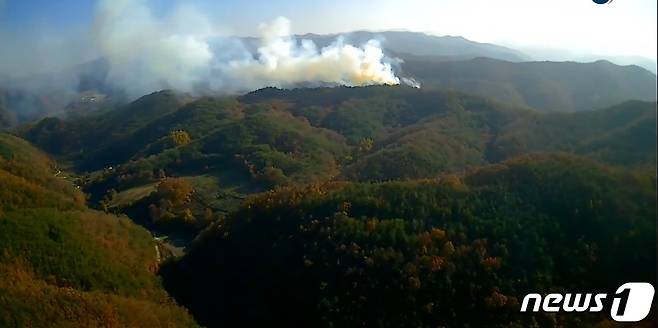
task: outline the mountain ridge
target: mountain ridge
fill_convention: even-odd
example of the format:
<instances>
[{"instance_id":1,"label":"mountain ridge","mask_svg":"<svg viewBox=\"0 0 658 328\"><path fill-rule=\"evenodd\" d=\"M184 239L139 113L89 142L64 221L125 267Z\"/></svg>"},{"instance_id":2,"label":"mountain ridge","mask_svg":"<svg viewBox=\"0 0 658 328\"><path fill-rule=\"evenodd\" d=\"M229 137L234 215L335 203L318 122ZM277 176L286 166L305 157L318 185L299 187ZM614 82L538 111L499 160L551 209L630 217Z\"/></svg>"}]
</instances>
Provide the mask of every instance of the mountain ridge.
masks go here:
<instances>
[{"instance_id":1,"label":"mountain ridge","mask_svg":"<svg viewBox=\"0 0 658 328\"><path fill-rule=\"evenodd\" d=\"M655 88L656 75L631 66L615 66L600 61L589 63L534 61L513 49L490 44L478 43L459 37L448 36L442 37L413 32L384 31L382 35L389 37L382 45L396 74L405 83L412 80L426 86L437 86L454 89L521 106L528 106L547 111L574 111L611 106L623 101L634 99L652 101L656 99ZM101 58L57 73L44 74L21 80L4 81L0 88L0 126L10 126L47 116L57 115L61 117L86 115L90 112L116 107L127 102L127 92L111 84L109 63ZM258 38L229 39L242 52L257 53ZM377 39L377 32L362 32L347 33L346 41L359 45L373 38ZM335 41L335 35L306 34L321 47ZM201 95L222 92L201 87L194 90L186 90ZM596 84L602 84L600 92L591 90ZM65 89L57 89L62 85L72 84ZM310 80L306 86L318 86ZM216 40L221 46L223 38ZM584 79L586 83L573 83ZM305 86L304 82L296 86Z\"/></svg>"}]
</instances>

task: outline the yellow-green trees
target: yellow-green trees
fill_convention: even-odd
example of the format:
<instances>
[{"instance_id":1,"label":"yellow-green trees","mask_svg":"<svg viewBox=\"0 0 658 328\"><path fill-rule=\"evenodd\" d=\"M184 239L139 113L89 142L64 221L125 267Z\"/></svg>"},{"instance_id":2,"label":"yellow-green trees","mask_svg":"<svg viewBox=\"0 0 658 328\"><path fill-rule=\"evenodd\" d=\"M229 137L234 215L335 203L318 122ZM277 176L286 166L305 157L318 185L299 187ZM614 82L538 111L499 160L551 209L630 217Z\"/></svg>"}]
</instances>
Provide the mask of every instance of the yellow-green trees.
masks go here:
<instances>
[{"instance_id":1,"label":"yellow-green trees","mask_svg":"<svg viewBox=\"0 0 658 328\"><path fill-rule=\"evenodd\" d=\"M174 146L179 146L186 145L190 143L191 143L192 139L188 133L186 131L182 130L175 130L177 131L172 131L170 134L170 138Z\"/></svg>"}]
</instances>

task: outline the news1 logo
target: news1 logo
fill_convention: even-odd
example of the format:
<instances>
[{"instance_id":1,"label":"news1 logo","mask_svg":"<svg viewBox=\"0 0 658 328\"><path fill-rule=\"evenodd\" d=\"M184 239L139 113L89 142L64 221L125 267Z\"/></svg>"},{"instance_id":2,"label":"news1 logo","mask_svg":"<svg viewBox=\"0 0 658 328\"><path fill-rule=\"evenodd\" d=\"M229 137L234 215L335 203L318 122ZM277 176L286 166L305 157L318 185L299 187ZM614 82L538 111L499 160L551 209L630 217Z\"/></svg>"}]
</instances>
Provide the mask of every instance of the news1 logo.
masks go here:
<instances>
[{"instance_id":1,"label":"news1 logo","mask_svg":"<svg viewBox=\"0 0 658 328\"><path fill-rule=\"evenodd\" d=\"M618 322L637 322L643 320L650 312L655 291L653 286L649 283L641 282L630 282L624 284L617 289L613 297L610 309L610 315L612 319ZM591 293L559 294L549 294L543 297L539 294L529 294L524 297L520 312L527 312L531 302L533 305L530 311L537 312L541 310L545 312L600 312L604 310L604 302L608 295L604 293L595 294Z\"/></svg>"}]
</instances>

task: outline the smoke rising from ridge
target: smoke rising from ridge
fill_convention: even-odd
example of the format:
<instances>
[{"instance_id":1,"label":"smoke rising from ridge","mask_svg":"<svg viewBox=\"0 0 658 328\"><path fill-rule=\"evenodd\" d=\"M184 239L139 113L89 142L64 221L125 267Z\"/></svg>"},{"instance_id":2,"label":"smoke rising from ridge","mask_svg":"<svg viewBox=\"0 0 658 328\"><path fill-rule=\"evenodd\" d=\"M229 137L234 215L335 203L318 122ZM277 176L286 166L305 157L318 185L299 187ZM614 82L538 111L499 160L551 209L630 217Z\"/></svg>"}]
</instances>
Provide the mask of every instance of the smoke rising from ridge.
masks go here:
<instances>
[{"instance_id":1,"label":"smoke rising from ridge","mask_svg":"<svg viewBox=\"0 0 658 328\"><path fill-rule=\"evenodd\" d=\"M240 38L218 38L212 22L207 16L189 6L184 5L177 8L167 17L155 18L145 0L104 0L99 5L92 37L101 57L108 61L109 69L107 78L110 83L136 94L167 88L185 91L194 91L201 88L225 92L246 91L268 86L286 87L306 83L358 86L378 84L399 84L400 80L395 75L392 67L393 59L386 58L377 40L373 40L359 46L345 44L340 38L330 45L320 49L310 40L297 41L292 35L290 21L282 16L260 26L260 43L255 51L249 51Z\"/></svg>"},{"instance_id":2,"label":"smoke rising from ridge","mask_svg":"<svg viewBox=\"0 0 658 328\"><path fill-rule=\"evenodd\" d=\"M260 38L255 49L249 49L242 38L221 36L215 23L207 15L184 3L163 17L155 17L146 0L101 0L97 7L92 30L69 32L65 35L48 35L49 31L39 31L39 38L28 38L5 33L3 40L10 52L0 55L0 77L17 77L12 80L14 85L20 84L36 76L63 74L94 58L100 58L107 62L106 83L136 96L153 91L167 88L191 92L201 89L223 92L239 92L267 86L283 87L304 84L336 84L354 86L381 84L400 84L400 79L394 75L392 66L397 60L385 57L378 41L373 40L361 45L348 45L340 38L320 50L311 40L296 40L291 33L291 22L282 16L260 26ZM77 89L76 77L67 76L64 82L56 86L71 91ZM39 49L27 52L33 56L27 55L25 49Z\"/></svg>"},{"instance_id":3,"label":"smoke rising from ridge","mask_svg":"<svg viewBox=\"0 0 658 328\"><path fill-rule=\"evenodd\" d=\"M328 46L320 49L310 40L303 40L298 44L291 34L290 29L290 23L285 17L279 17L270 23L260 25L262 45L257 50L256 57L243 60L235 60L220 64L217 69L232 80L239 80L251 88L266 85L280 85L308 82L316 82L333 83L351 86L358 86L376 84L399 84L400 80L394 74L391 64L385 56L378 41L372 40L359 47L348 45L340 38Z\"/></svg>"},{"instance_id":4,"label":"smoke rising from ridge","mask_svg":"<svg viewBox=\"0 0 658 328\"><path fill-rule=\"evenodd\" d=\"M79 27L64 30L36 27L29 31L0 31L0 43L4 44L0 56L0 96L11 100L11 111L36 116L43 112L61 111L68 102L79 99L79 92L91 89L118 91L132 99L157 90L170 89L198 94L207 93L241 93L268 86L287 87L335 85L360 86L383 84L391 85L403 83L413 85L414 81L397 78L393 68L401 60L386 57L377 39L357 45L348 44L340 37L330 44L321 48L309 40L298 40L291 34L291 22L283 16L260 25L260 36L256 38L241 38L232 36L222 25L184 1L163 15L154 13L147 0L100 0L96 8L92 27L84 29Z\"/></svg>"}]
</instances>

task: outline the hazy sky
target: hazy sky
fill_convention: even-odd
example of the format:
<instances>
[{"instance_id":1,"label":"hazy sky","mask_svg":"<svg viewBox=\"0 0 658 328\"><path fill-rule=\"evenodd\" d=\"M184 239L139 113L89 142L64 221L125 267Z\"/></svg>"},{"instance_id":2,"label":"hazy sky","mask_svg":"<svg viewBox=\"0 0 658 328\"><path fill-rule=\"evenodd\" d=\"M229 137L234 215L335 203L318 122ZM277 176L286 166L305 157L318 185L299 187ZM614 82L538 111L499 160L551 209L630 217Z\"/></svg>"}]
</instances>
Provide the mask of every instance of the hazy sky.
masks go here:
<instances>
[{"instance_id":1,"label":"hazy sky","mask_svg":"<svg viewBox=\"0 0 658 328\"><path fill-rule=\"evenodd\" d=\"M615 0L605 5L597 5L591 0L366 0L339 0L329 1L303 0L238 0L144 0L158 14L166 15L169 10L182 4L195 7L208 15L219 34L257 35L258 24L278 16L287 16L292 22L293 33L326 33L365 29L381 30L398 29L429 32L439 35L460 35L476 41L498 43L514 46L569 49L578 52L606 55L637 55L656 59L657 0ZM91 28L94 18L95 0L0 0L0 33L37 37L41 34L52 36L54 32Z\"/></svg>"}]
</instances>

